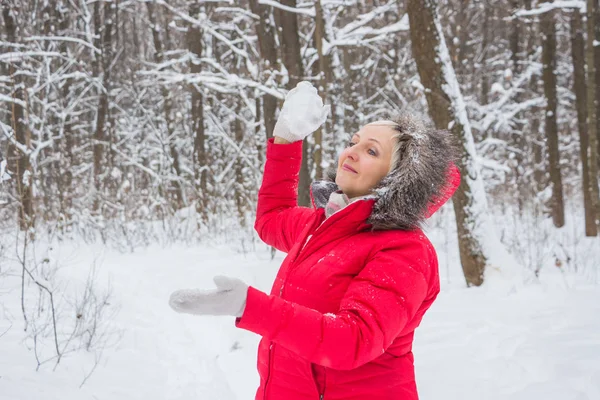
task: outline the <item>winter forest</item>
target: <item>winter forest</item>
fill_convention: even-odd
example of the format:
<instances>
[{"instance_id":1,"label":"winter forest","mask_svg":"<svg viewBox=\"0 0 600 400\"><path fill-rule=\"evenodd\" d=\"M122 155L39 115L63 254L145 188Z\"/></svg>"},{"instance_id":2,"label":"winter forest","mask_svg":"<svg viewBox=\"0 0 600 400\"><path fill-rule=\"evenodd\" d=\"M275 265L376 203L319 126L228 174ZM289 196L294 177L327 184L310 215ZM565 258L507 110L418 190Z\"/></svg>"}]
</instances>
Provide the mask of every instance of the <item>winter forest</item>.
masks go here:
<instances>
[{"instance_id":1,"label":"winter forest","mask_svg":"<svg viewBox=\"0 0 600 400\"><path fill-rule=\"evenodd\" d=\"M168 293L179 286L209 287L212 272L226 270L268 290L283 255L262 243L253 231L258 189L261 183L267 145L287 92L303 79L312 82L332 110L324 126L304 141L297 203L310 207L310 183L323 177L353 134L366 124L406 109L421 115L438 128L448 130L457 144L462 182L452 201L427 223L426 232L439 252L442 295L416 332L415 361L419 391L423 399L600 399L600 321L600 194L600 2L596 0L564 1L502 0L1 0L0 51L0 394L0 399L252 399L258 381L255 370L257 338L220 319L181 319L167 308Z\"/></svg>"}]
</instances>

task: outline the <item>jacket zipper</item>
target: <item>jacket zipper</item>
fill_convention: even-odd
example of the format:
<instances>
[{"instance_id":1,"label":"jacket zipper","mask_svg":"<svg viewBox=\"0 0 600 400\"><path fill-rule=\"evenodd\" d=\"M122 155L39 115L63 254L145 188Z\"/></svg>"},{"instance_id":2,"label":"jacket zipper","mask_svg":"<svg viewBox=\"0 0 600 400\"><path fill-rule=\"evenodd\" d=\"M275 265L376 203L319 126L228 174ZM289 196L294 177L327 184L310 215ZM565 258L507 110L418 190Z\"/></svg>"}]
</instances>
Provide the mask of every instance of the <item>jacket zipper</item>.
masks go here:
<instances>
[{"instance_id":1,"label":"jacket zipper","mask_svg":"<svg viewBox=\"0 0 600 400\"><path fill-rule=\"evenodd\" d=\"M319 393L319 400L324 400L325 393L326 389L326 370L327 369L323 368L323 373L322 377L323 377L322 383L323 383L321 388L320 385L318 381L317 380L316 376L312 375L315 382L315 384Z\"/></svg>"},{"instance_id":2,"label":"jacket zipper","mask_svg":"<svg viewBox=\"0 0 600 400\"><path fill-rule=\"evenodd\" d=\"M324 400L324 398L326 387L326 370L324 367L323 372L323 386L322 390L320 394L320 399L318 400Z\"/></svg>"},{"instance_id":3,"label":"jacket zipper","mask_svg":"<svg viewBox=\"0 0 600 400\"><path fill-rule=\"evenodd\" d=\"M263 396L263 400L267 400L267 391L271 373L272 363L272 356L273 342L271 342L269 346L268 365L268 369L267 378L266 376L264 391Z\"/></svg>"},{"instance_id":4,"label":"jacket zipper","mask_svg":"<svg viewBox=\"0 0 600 400\"><path fill-rule=\"evenodd\" d=\"M284 289L288 279L291 274L293 270L293 264L297 261L298 257L303 251L307 246L309 241L315 237L317 233L317 231L328 223L331 223L332 218L330 217L321 222L315 229L312 235L309 234L305 240L303 245L297 253L294 258L290 263L290 268L286 277L280 289L279 294L280 297L283 298ZM267 400L267 390L270 376L271 372L271 353L273 346L272 342L269 348L269 369L265 383L264 396L263 400ZM325 390L326 383L325 372L323 372L323 379L324 381L322 390L319 391L319 400L324 400Z\"/></svg>"}]
</instances>

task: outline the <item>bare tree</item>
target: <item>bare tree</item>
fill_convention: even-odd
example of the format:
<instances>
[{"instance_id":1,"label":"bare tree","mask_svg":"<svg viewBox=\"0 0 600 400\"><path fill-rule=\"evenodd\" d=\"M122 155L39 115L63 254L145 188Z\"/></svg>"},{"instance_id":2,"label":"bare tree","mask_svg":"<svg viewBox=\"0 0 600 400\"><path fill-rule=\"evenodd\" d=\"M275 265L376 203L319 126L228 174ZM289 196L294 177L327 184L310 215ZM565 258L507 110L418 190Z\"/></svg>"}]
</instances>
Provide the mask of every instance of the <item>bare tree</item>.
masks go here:
<instances>
[{"instance_id":1,"label":"bare tree","mask_svg":"<svg viewBox=\"0 0 600 400\"><path fill-rule=\"evenodd\" d=\"M546 145L546 150L548 158L548 168L552 190L551 205L553 222L556 227L560 227L564 226L564 210L563 187L560 166L558 129L557 124L557 90L556 75L555 71L556 67L556 39L554 9L542 14L540 23L542 34L542 55L543 71L544 91L546 99L545 123Z\"/></svg>"},{"instance_id":2,"label":"bare tree","mask_svg":"<svg viewBox=\"0 0 600 400\"><path fill-rule=\"evenodd\" d=\"M166 86L161 86L161 92L163 99L163 106L168 147L173 169L177 177L180 178L182 174L179 156L179 152L174 143L173 133L174 133L173 107L171 94ZM162 69L161 64L165 61L163 39L160 33L162 31L168 32L168 26L161 27L159 20L155 14L155 0L146 3L155 52L154 53L155 63ZM176 206L177 209L183 207L186 202L181 182L178 178L173 184L177 201Z\"/></svg>"},{"instance_id":3,"label":"bare tree","mask_svg":"<svg viewBox=\"0 0 600 400\"><path fill-rule=\"evenodd\" d=\"M511 136L512 142L512 146L517 150L513 152L514 158L511 166L515 176L515 182L518 200L517 200L519 212L523 212L524 208L524 203L529 193L528 186L524 176L525 170L524 166L526 149L526 142L524 132L525 125L519 117L513 126ZM512 14L509 41L510 45L512 77L522 73L522 60L521 37L523 32L521 20L514 15L519 11L522 3L518 0L511 0ZM518 92L515 96L515 102L521 102L522 98Z\"/></svg>"},{"instance_id":4,"label":"bare tree","mask_svg":"<svg viewBox=\"0 0 600 400\"><path fill-rule=\"evenodd\" d=\"M326 34L324 10L321 4L321 0L315 0L315 20L314 37L315 45L319 59L318 66L320 80L319 84L324 103L327 103L328 95L332 92L334 84L334 75L332 66L331 55L325 53L324 45L327 41ZM314 155L315 173L315 178L320 179L323 175L323 148L324 144L323 137L323 127L320 127L314 135L315 145ZM329 101L330 106L331 104L332 127L336 125L337 103Z\"/></svg>"},{"instance_id":5,"label":"bare tree","mask_svg":"<svg viewBox=\"0 0 600 400\"><path fill-rule=\"evenodd\" d=\"M542 192L547 185L548 180L545 173L544 144L543 135L540 133L541 119L538 115L542 114L541 110L541 106L534 106L531 111L529 129L528 134L531 138L530 143L530 149L533 150L533 180L532 195L536 197L538 193ZM535 23L531 19L527 24L528 29L527 42L527 55L537 61L536 55L539 41L539 24ZM533 74L529 83L529 90L534 93L537 93L538 89L539 75ZM532 0L524 0L525 6L527 11L532 11Z\"/></svg>"},{"instance_id":6,"label":"bare tree","mask_svg":"<svg viewBox=\"0 0 600 400\"><path fill-rule=\"evenodd\" d=\"M589 134L589 180L591 187L591 200L597 225L600 224L600 199L598 183L598 164L599 160L598 149L598 140L594 132L597 132L597 116L598 108L596 102L596 93L598 82L596 82L595 59L595 14L598 7L596 0L587 0L587 46L586 50L587 72L587 126Z\"/></svg>"},{"instance_id":7,"label":"bare tree","mask_svg":"<svg viewBox=\"0 0 600 400\"><path fill-rule=\"evenodd\" d=\"M296 13L280 9L276 10L278 27L281 33L280 36L283 62L289 74L288 83L288 90L294 88L304 77L304 67L302 61L300 42L300 36L297 17ZM307 140L305 138L303 146L303 153L298 190L298 204L304 206L310 206L310 173L308 165L310 153ZM281 4L292 8L296 8L296 0L282 0Z\"/></svg>"},{"instance_id":8,"label":"bare tree","mask_svg":"<svg viewBox=\"0 0 600 400\"><path fill-rule=\"evenodd\" d=\"M273 83L275 75L279 68L279 64L277 54L276 36L275 32L276 28L272 22L272 12L271 7L259 4L259 0L249 0L250 10L260 18L254 24L257 35L261 59L260 64L262 67L262 80ZM269 94L262 95L264 112L263 115L265 131L267 139L273 136L273 131L276 120L277 98Z\"/></svg>"},{"instance_id":9,"label":"bare tree","mask_svg":"<svg viewBox=\"0 0 600 400\"><path fill-rule=\"evenodd\" d=\"M584 204L584 208L585 230L586 236L597 236L597 227L592 206L591 195L589 165L588 157L589 145L589 140L586 123L587 115L587 111L585 65L585 47L583 35L583 27L580 14L579 9L573 9L571 16L571 42L574 78L573 88L576 98L576 103L578 126L580 142L580 153L582 168L582 189Z\"/></svg>"},{"instance_id":10,"label":"bare tree","mask_svg":"<svg viewBox=\"0 0 600 400\"><path fill-rule=\"evenodd\" d=\"M103 79L103 88L100 89L99 100L93 144L94 166L94 178L95 194L93 207L96 212L100 209L100 198L103 190L102 177L105 161L104 163L105 151L104 147L105 137L105 127L108 110L108 92L105 88L109 81L110 71L103 71L105 75ZM102 14L99 1L94 4L94 24L95 36L94 41L95 47L101 49L102 52L111 51L104 47L103 44L107 44L105 40ZM109 66L105 60L108 59L109 54L100 53L100 57L95 58L94 65L94 76L99 77L105 66Z\"/></svg>"},{"instance_id":11,"label":"bare tree","mask_svg":"<svg viewBox=\"0 0 600 400\"><path fill-rule=\"evenodd\" d=\"M492 255L492 249L485 245L489 245L491 220L487 217L488 209L480 170L476 160L474 142L464 102L445 42L435 2L431 0L422 1L416 0L408 0L407 7L411 29L411 43L421 82L424 87L431 117L438 129L449 129L460 143L460 156L458 166L462 174L461 183L453 199L457 228L461 262L467 285L483 285L487 265L498 265ZM495 239L494 246L502 248L502 244Z\"/></svg>"},{"instance_id":12,"label":"bare tree","mask_svg":"<svg viewBox=\"0 0 600 400\"><path fill-rule=\"evenodd\" d=\"M25 332L33 340L33 348L38 370L43 364L53 363L55 370L67 355L82 350L96 353L96 359L91 371L84 379L84 383L95 368L99 360L98 358L105 348L116 343L119 333L108 324L115 314L116 308L111 305L112 295L110 286L103 292L98 286L95 266L91 268L81 295L68 293L60 283L61 278L57 275L61 267L58 261L51 261L46 252L36 248L36 242L29 240L28 235L22 235L22 241L17 240L16 258L20 264L22 274L21 291L21 308ZM35 256L39 253L43 255L41 259Z\"/></svg>"},{"instance_id":13,"label":"bare tree","mask_svg":"<svg viewBox=\"0 0 600 400\"><path fill-rule=\"evenodd\" d=\"M195 156L194 161L194 172L196 183L196 190L198 194L198 200L196 206L197 211L203 218L206 222L208 210L207 205L208 194L207 175L208 162L206 153L205 138L204 103L204 98L200 89L197 85L191 83L190 87L191 93L191 106L192 130L194 137L194 152ZM203 36L201 28L193 23L188 27L187 38L187 43L190 54L190 72L193 74L199 74L202 70L202 64L201 60L203 48ZM196 18L200 12L200 2L194 1L189 4L189 15Z\"/></svg>"},{"instance_id":14,"label":"bare tree","mask_svg":"<svg viewBox=\"0 0 600 400\"><path fill-rule=\"evenodd\" d=\"M25 113L27 101L25 97L25 82L20 72L21 65L19 60L8 64L12 91L10 127L14 133L14 137L7 132L3 132L12 139L9 145L9 169L16 171L16 184L18 197L20 204L18 214L19 225L21 230L26 230L33 225L34 216L32 182L32 170L29 159L31 135ZM2 12L8 43L18 44L18 29L19 23L16 18L18 14L13 2L6 0L2 0Z\"/></svg>"},{"instance_id":15,"label":"bare tree","mask_svg":"<svg viewBox=\"0 0 600 400\"><path fill-rule=\"evenodd\" d=\"M75 133L73 130L73 118L70 114L65 116L63 127L63 137L57 141L56 148L58 153L64 154L59 164L58 190L60 201L60 214L67 224L71 220L73 211L72 209L73 199L73 175L71 169L76 163L73 151L75 144ZM71 25L71 16L66 8L57 7L56 11L58 14L60 36L68 36ZM64 108L68 108L68 101L71 97L71 92L73 84L73 78L67 77L61 93L62 97L61 101ZM65 41L60 44L60 53L67 57L70 51L69 43Z\"/></svg>"},{"instance_id":16,"label":"bare tree","mask_svg":"<svg viewBox=\"0 0 600 400\"><path fill-rule=\"evenodd\" d=\"M600 112L598 111L600 108L600 84L597 83L600 82L600 46L596 45L595 48L595 59L596 83L596 99L597 103L596 114L596 126L597 140L596 138L597 146L597 153L600 155ZM595 39L596 43L600 43L600 5L598 4L598 0L596 0L594 6L594 13ZM598 168L600 168L600 156L598 158ZM589 2L588 5L589 8Z\"/></svg>"}]
</instances>

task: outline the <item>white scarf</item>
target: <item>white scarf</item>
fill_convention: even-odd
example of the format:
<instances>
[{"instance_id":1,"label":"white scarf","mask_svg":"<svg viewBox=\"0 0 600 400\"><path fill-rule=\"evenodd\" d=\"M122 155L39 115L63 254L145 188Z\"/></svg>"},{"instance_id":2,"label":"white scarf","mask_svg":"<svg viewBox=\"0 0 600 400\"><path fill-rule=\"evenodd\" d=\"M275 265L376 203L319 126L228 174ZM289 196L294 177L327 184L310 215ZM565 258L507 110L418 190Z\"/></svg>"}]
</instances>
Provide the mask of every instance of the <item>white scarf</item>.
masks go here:
<instances>
[{"instance_id":1,"label":"white scarf","mask_svg":"<svg viewBox=\"0 0 600 400\"><path fill-rule=\"evenodd\" d=\"M326 218L328 218L335 213L339 211L345 207L349 204L358 200L374 196L372 194L356 197L351 199L340 190L338 190L331 193L328 202L325 207L325 214Z\"/></svg>"}]
</instances>

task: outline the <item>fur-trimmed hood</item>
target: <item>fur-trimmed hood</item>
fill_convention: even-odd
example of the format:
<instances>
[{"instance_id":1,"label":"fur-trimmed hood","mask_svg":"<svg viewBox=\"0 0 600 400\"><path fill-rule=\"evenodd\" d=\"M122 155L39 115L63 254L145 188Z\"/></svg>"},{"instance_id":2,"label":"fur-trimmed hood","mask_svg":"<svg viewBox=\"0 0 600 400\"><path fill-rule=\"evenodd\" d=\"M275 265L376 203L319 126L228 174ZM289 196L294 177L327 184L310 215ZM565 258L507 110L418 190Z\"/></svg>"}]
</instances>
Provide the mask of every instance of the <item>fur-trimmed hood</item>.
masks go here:
<instances>
[{"instance_id":1,"label":"fur-trimmed hood","mask_svg":"<svg viewBox=\"0 0 600 400\"><path fill-rule=\"evenodd\" d=\"M376 200L367 223L371 224L373 230L387 230L391 229L412 230L418 228L453 195L460 183L460 174L454 163L454 150L449 132L428 127L421 121L409 113L390 119L397 124L393 127L399 134L397 139L399 143L395 165L374 189L373 196ZM336 170L329 170L323 181L312 182L311 194L315 207L320 208L325 207L331 193L340 189L335 182Z\"/></svg>"}]
</instances>

